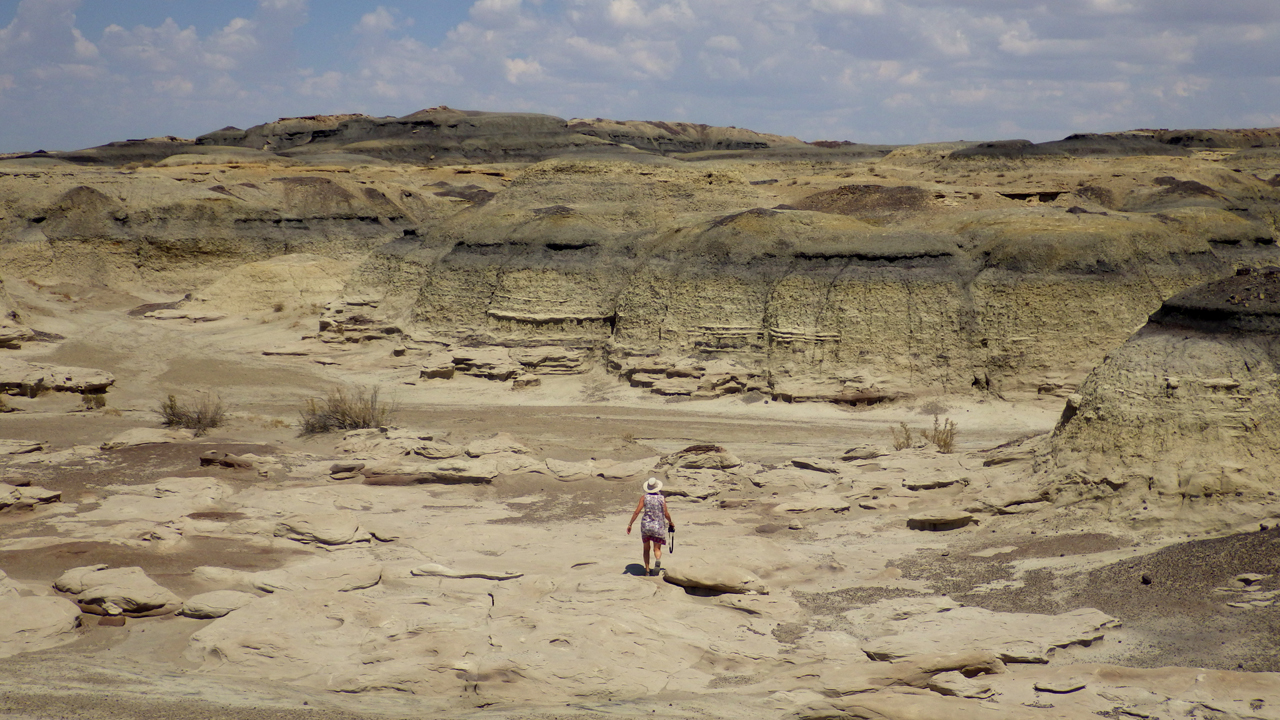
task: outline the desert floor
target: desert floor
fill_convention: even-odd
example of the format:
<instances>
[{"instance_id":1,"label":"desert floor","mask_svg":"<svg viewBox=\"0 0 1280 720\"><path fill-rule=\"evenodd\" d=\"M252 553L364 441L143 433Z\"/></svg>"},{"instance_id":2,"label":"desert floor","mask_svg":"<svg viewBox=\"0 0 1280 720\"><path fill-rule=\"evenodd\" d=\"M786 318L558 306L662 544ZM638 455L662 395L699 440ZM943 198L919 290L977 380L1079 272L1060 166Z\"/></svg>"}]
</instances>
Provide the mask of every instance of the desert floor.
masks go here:
<instances>
[{"instance_id":1,"label":"desert floor","mask_svg":"<svg viewBox=\"0 0 1280 720\"><path fill-rule=\"evenodd\" d=\"M173 298L133 296L78 286L31 288L13 282L10 293L30 310L29 324L68 339L30 343L5 355L33 362L104 369L117 378L104 410L82 411L80 397L62 393L6 400L21 411L0 414L0 438L44 441L47 454L102 443L127 429L159 426L155 408L167 394L217 393L230 412L230 422L196 441L62 455L55 463L0 458L0 474L61 492L81 512L97 507L111 486L211 475L239 488L267 482L253 471L201 468L197 457L209 448L265 456L335 458L338 435L300 436L295 425L303 403L337 385L378 386L397 406L394 425L434 431L457 443L509 432L540 458L629 460L670 453L693 444L716 443L746 461L785 468L796 457L836 458L855 445L892 445L892 428L903 422L926 429L937 414L958 424L958 450L946 457L928 448L895 453L861 472L907 476L938 471L982 473L986 450L1053 429L1064 402L1055 396L942 396L863 408L770 402L758 397L670 402L602 375L544 377L542 386L515 393L508 384L475 379L419 380L413 355L395 358L386 344L321 346L304 356L264 356L262 352L314 331L314 317L278 313L199 324L127 316L130 307ZM675 498L670 506L680 528L675 557L733 557L794 600L804 612L775 630L775 638L843 627L843 613L873 600L947 595L958 602L1004 612L1056 613L1079 607L1095 607L1124 622L1103 643L1059 650L1052 663L1102 662L1138 667L1178 666L1280 672L1274 642L1280 635L1280 607L1231 610L1212 591L1238 573L1280 574L1280 530L1257 527L1207 531L1197 522L1132 529L1069 508L1026 515L993 515L960 530L933 533L907 530L905 517L921 508L947 505L949 491L876 509L820 510L782 519L772 508L791 491L743 486L701 503ZM333 718L423 715L421 698L386 695L341 695L275 681L219 676L183 658L183 650L200 621L171 616L131 619L124 628L86 623L75 643L0 660L0 718ZM518 571L562 577L575 573L635 574L640 544L623 531L638 494L638 482L590 479L567 483L542 474L501 477L492 484L396 488L434 510L431 525L416 528L439 562L461 563L483 557ZM27 586L49 585L64 570L89 564L136 565L180 595L195 591L189 570L202 564L257 571L286 565L314 551L195 538L164 551L110 538L56 540L58 514L39 508L0 516L0 568ZM520 717L755 715L751 706L671 690L634 701L495 707L486 714ZM763 538L779 555L752 557ZM487 712L450 707L450 717ZM1031 474L1026 463L1003 472ZM633 577L634 583L662 583L658 578Z\"/></svg>"}]
</instances>

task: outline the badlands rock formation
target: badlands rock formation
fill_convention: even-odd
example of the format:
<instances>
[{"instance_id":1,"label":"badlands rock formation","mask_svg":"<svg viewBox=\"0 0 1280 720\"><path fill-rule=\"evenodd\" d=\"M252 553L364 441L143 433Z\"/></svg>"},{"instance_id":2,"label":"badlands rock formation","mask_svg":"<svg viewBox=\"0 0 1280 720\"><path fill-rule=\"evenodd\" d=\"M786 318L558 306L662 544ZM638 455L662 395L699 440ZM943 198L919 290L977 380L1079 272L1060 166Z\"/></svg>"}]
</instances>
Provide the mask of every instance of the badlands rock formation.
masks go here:
<instances>
[{"instance_id":1,"label":"badlands rock formation","mask_svg":"<svg viewBox=\"0 0 1280 720\"><path fill-rule=\"evenodd\" d=\"M1243 267L1232 277L1202 285L1169 298L1138 333L1108 355L1068 403L1061 422L1052 439L1052 470L1064 499L1098 498L1139 519L1153 505L1214 502L1252 506L1280 491L1273 469L1280 444L1280 404L1277 351L1280 346L1280 268L1270 267L1255 271Z\"/></svg>"},{"instance_id":2,"label":"badlands rock formation","mask_svg":"<svg viewBox=\"0 0 1280 720\"><path fill-rule=\"evenodd\" d=\"M0 160L0 685L5 713L23 717L372 717L1097 718L1280 718L1280 504L1274 479L1276 231L1280 170L1276 131L1142 131L1031 142L952 143L898 148L802 141L729 128L433 109L401 118L319 117ZM660 476L679 534L659 576L641 576L639 542L624 529L644 477ZM357 399L376 389L392 411L369 428L300 436L300 411L340 392ZM213 429L162 428L158 408L171 394L177 402L218 401L226 415Z\"/></svg>"}]
</instances>

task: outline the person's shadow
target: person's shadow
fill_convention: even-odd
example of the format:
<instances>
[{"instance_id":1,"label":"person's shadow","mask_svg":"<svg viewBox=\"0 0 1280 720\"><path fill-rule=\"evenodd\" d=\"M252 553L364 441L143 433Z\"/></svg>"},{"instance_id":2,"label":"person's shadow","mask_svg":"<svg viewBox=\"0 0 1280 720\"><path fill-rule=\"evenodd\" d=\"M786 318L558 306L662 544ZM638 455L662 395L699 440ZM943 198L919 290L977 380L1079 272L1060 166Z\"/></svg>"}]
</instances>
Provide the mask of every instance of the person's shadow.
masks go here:
<instances>
[{"instance_id":1,"label":"person's shadow","mask_svg":"<svg viewBox=\"0 0 1280 720\"><path fill-rule=\"evenodd\" d=\"M626 566L624 570L624 574L636 576L645 576L646 574L643 565L638 563L631 563Z\"/></svg>"}]
</instances>

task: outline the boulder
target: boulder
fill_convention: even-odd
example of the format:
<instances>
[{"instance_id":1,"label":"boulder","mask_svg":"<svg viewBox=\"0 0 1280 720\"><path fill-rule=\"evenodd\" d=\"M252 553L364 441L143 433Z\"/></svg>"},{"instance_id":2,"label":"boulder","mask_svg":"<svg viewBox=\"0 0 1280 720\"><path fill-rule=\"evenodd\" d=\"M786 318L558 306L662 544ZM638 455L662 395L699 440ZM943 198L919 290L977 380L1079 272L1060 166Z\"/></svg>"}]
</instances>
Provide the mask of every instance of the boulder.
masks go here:
<instances>
[{"instance_id":1,"label":"boulder","mask_svg":"<svg viewBox=\"0 0 1280 720\"><path fill-rule=\"evenodd\" d=\"M106 564L69 569L55 581L54 586L59 591L75 595L74 599L81 609L92 614L136 617L168 614L178 610L182 600L172 592L156 583L139 567L132 567L108 569Z\"/></svg>"},{"instance_id":2,"label":"boulder","mask_svg":"<svg viewBox=\"0 0 1280 720\"><path fill-rule=\"evenodd\" d=\"M285 591L311 591L344 592L372 587L381 581L382 569L380 565L364 560L333 560L321 558L301 564L275 570L253 573L246 578L254 589L270 593Z\"/></svg>"},{"instance_id":3,"label":"boulder","mask_svg":"<svg viewBox=\"0 0 1280 720\"><path fill-rule=\"evenodd\" d=\"M186 600L177 613L182 616L200 619L209 619L220 618L257 600L258 596L245 592L230 590L219 590L196 595Z\"/></svg>"},{"instance_id":4,"label":"boulder","mask_svg":"<svg viewBox=\"0 0 1280 720\"><path fill-rule=\"evenodd\" d=\"M696 588L723 593L748 594L768 594L769 589L761 579L749 570L723 563L714 563L700 559L683 559L677 560L669 560L663 576L666 582L688 588Z\"/></svg>"},{"instance_id":5,"label":"boulder","mask_svg":"<svg viewBox=\"0 0 1280 720\"><path fill-rule=\"evenodd\" d=\"M677 452L662 457L657 464L658 468L667 467L689 469L707 469L722 470L737 467L742 464L741 460L722 447L708 444L691 446Z\"/></svg>"},{"instance_id":6,"label":"boulder","mask_svg":"<svg viewBox=\"0 0 1280 720\"><path fill-rule=\"evenodd\" d=\"M312 543L329 546L341 545L371 540L371 535L361 527L357 519L350 513L337 512L294 516L280 522L274 530L274 536L305 543Z\"/></svg>"},{"instance_id":7,"label":"boulder","mask_svg":"<svg viewBox=\"0 0 1280 720\"><path fill-rule=\"evenodd\" d=\"M62 645L78 638L77 628L81 611L74 602L61 597L17 596L0 596L0 658Z\"/></svg>"}]
</instances>

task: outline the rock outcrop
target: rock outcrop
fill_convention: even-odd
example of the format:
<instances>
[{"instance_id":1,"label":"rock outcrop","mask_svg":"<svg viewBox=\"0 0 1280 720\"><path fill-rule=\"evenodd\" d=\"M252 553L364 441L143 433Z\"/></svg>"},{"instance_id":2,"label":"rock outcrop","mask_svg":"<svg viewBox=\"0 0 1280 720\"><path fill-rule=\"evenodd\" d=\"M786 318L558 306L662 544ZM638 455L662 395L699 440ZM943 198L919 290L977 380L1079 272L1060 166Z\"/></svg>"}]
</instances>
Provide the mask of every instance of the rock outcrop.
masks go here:
<instances>
[{"instance_id":1,"label":"rock outcrop","mask_svg":"<svg viewBox=\"0 0 1280 720\"><path fill-rule=\"evenodd\" d=\"M1138 520L1155 504L1167 506L1208 499L1256 505L1280 490L1272 471L1280 454L1280 267L1256 271L1243 270L1231 277L1202 285L1170 298L1139 332L1109 355L1070 399L1051 442L1051 458L1046 463L1052 497L1060 503L1093 498L1117 503L1118 510Z\"/></svg>"}]
</instances>

